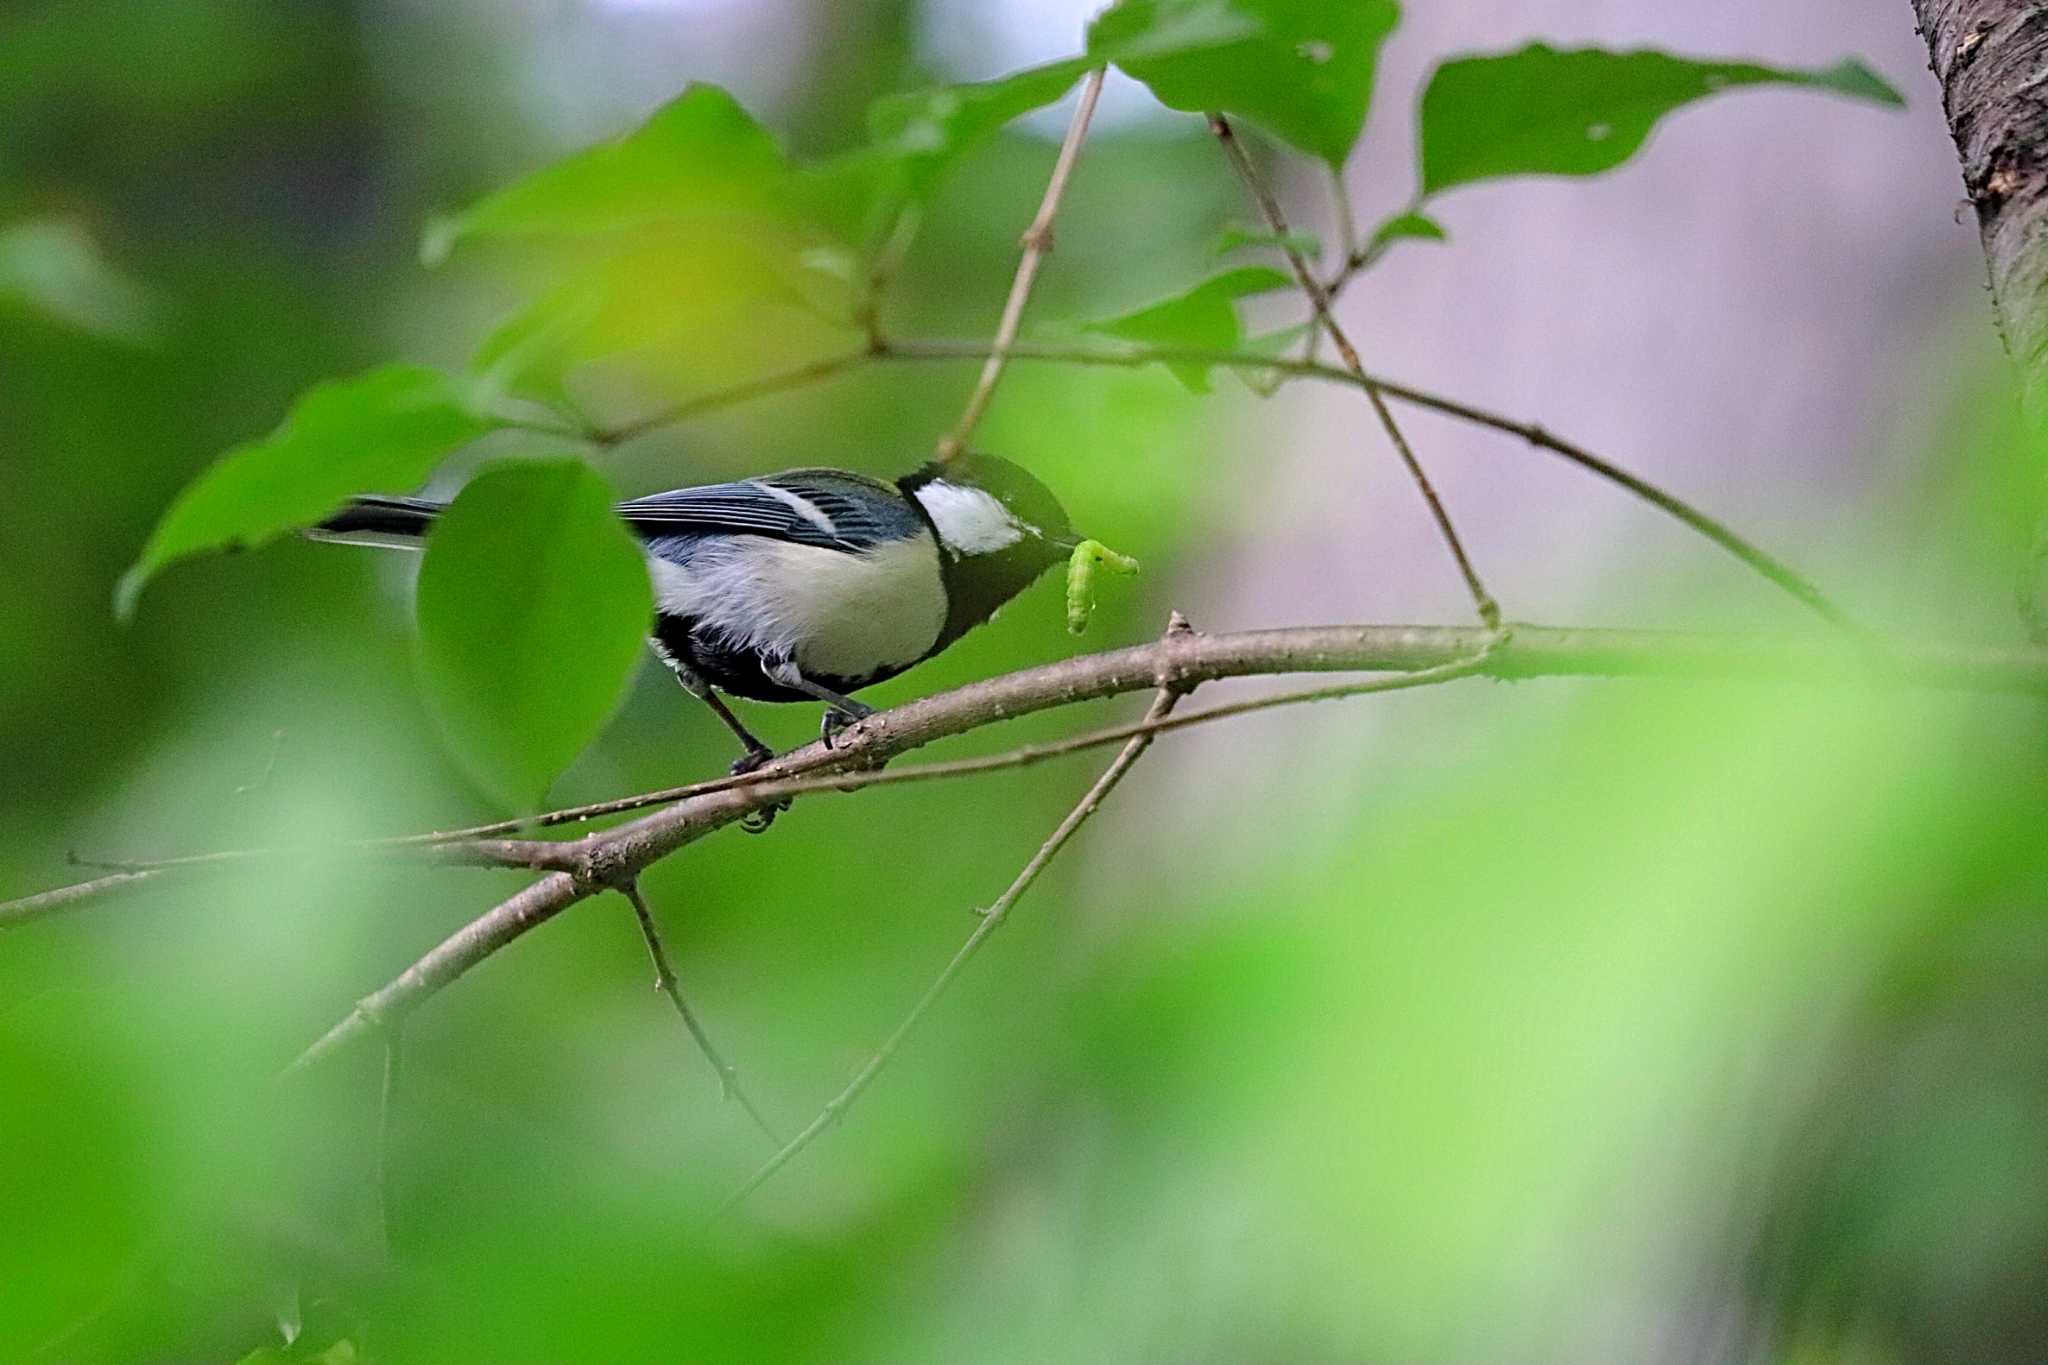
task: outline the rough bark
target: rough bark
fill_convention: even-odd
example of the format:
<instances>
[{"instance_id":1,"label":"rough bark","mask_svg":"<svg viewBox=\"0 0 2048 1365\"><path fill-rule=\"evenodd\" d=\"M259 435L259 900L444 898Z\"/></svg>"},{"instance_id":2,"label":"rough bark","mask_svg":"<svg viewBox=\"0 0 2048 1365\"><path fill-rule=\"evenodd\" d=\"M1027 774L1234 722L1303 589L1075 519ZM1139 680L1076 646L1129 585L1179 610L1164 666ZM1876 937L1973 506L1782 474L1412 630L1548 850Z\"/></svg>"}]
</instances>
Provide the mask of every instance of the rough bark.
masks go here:
<instances>
[{"instance_id":1,"label":"rough bark","mask_svg":"<svg viewBox=\"0 0 2048 1365\"><path fill-rule=\"evenodd\" d=\"M1944 111L1959 154L1965 188L1977 217L1988 268L1995 316L2008 353L2018 369L2023 412L2034 432L2048 431L2048 3L2043 0L1912 0L1920 31L1928 44L1931 68L1941 86ZM2022 606L2036 639L2048 639L2048 495L2037 502L2034 552L2021 584Z\"/></svg>"}]
</instances>

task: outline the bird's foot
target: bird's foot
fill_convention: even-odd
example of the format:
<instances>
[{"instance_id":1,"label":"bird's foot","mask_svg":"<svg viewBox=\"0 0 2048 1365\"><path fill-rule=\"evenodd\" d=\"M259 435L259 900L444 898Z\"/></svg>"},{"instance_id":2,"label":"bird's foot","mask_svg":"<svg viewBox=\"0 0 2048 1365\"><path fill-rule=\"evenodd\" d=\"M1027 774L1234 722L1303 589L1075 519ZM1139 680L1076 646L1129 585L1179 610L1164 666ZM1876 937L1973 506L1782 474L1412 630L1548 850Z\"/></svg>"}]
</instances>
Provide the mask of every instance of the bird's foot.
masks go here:
<instances>
[{"instance_id":1,"label":"bird's foot","mask_svg":"<svg viewBox=\"0 0 2048 1365\"><path fill-rule=\"evenodd\" d=\"M741 825L747 832L758 834L769 829L778 813L788 810L792 802L786 799L772 805L752 811L741 817ZM750 749L731 764L730 771L733 776L743 776L759 769L775 757L774 752L764 746Z\"/></svg>"},{"instance_id":2,"label":"bird's foot","mask_svg":"<svg viewBox=\"0 0 2048 1365\"><path fill-rule=\"evenodd\" d=\"M822 715L820 739L828 749L833 748L836 736L844 729L875 714L875 708L848 698L844 705L828 706Z\"/></svg>"}]
</instances>

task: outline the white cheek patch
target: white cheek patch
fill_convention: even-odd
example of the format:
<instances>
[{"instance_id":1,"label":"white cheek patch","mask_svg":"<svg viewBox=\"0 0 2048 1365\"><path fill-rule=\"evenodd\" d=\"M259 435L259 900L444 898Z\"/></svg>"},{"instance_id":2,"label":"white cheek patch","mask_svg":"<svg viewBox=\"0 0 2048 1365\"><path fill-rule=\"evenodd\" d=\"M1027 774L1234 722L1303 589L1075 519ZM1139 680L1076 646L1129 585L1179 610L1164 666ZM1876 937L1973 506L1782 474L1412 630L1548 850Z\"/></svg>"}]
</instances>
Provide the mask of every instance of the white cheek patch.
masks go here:
<instances>
[{"instance_id":1,"label":"white cheek patch","mask_svg":"<svg viewBox=\"0 0 2048 1365\"><path fill-rule=\"evenodd\" d=\"M944 546L962 556L991 554L1022 541L1027 531L994 496L980 489L934 480L917 489L914 495L930 517Z\"/></svg>"}]
</instances>

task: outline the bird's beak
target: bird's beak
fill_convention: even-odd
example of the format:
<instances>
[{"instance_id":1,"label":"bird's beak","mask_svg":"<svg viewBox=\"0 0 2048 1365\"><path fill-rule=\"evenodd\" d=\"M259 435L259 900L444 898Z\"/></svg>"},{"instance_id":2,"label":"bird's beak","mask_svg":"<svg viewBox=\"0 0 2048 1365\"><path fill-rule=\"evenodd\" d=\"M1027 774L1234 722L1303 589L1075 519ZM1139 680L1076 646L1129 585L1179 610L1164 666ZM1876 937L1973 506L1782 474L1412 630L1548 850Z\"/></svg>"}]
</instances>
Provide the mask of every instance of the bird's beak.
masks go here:
<instances>
[{"instance_id":1,"label":"bird's beak","mask_svg":"<svg viewBox=\"0 0 2048 1365\"><path fill-rule=\"evenodd\" d=\"M1066 553L1071 554L1081 544L1084 537L1074 537L1064 538L1047 536L1043 538L1050 544Z\"/></svg>"}]
</instances>

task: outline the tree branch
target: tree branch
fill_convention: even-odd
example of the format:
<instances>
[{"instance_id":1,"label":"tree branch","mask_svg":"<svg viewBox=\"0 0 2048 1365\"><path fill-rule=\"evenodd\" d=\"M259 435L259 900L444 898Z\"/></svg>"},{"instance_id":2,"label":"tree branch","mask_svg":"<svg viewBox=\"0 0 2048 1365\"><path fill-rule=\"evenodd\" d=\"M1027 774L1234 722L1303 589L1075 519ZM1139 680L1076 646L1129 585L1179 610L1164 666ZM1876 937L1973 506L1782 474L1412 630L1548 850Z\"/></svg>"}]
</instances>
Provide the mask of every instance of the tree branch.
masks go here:
<instances>
[{"instance_id":1,"label":"tree branch","mask_svg":"<svg viewBox=\"0 0 2048 1365\"><path fill-rule=\"evenodd\" d=\"M2023 411L2036 431L2048 428L2048 73L2048 10L2037 0L1912 0L1917 25L1926 42L1961 165L1963 182L1977 215L1999 332L2019 372ZM2048 489L2037 500L2034 546L2020 585L2021 609L2036 640L2048 639Z\"/></svg>"},{"instance_id":2,"label":"tree branch","mask_svg":"<svg viewBox=\"0 0 2048 1365\"><path fill-rule=\"evenodd\" d=\"M1155 730L1135 734L999 897L895 1029L842 1090L824 1106L818 1115L726 1198L713 1213L715 1219L737 1206L839 1119L877 1077L979 949L1005 921L1010 911L1153 742ZM1187 689L1177 684L1163 681L1144 717L1144 723L1155 725L1167 717ZM1186 621L1175 611L1168 627L1168 638L1190 632Z\"/></svg>"},{"instance_id":3,"label":"tree branch","mask_svg":"<svg viewBox=\"0 0 2048 1365\"><path fill-rule=\"evenodd\" d=\"M1035 217L1022 237L1022 255L986 362L961 417L937 445L934 457L942 463L961 455L986 410L1002 374L1041 262L1053 247L1053 224L1094 113L1107 69L1097 66L1084 78L1078 102Z\"/></svg>"},{"instance_id":4,"label":"tree branch","mask_svg":"<svg viewBox=\"0 0 2048 1365\"><path fill-rule=\"evenodd\" d=\"M1229 122L1222 114L1210 114L1209 125L1235 171L1253 197L1280 245L1300 288L1310 302L1320 326L1330 338L1348 370L1365 393L1375 415L1422 496L1474 602L1479 618L1489 628L1497 628L1501 621L1500 608L1479 577L1437 493L1379 390L1364 368L1358 353L1335 319L1331 301L1314 268L1289 241L1289 226L1282 207L1235 135Z\"/></svg>"},{"instance_id":5,"label":"tree branch","mask_svg":"<svg viewBox=\"0 0 2048 1365\"><path fill-rule=\"evenodd\" d=\"M926 698L870 717L839 733L831 750L815 743L765 765L756 781L692 796L619 827L556 845L577 871L550 874L466 925L354 1009L292 1065L302 1069L409 1012L479 962L570 906L638 874L643 868L759 808L814 791L914 780L909 774L873 772L890 758L937 740L1025 714L1171 683L1183 686L1225 678L1286 672L1393 672L1413 675L1246 702L1158 722L1156 730L1203 723L1265 707L1475 676L1514 679L1548 676L1786 676L2048 697L2048 650L1952 650L1900 644L1878 653L1839 638L1781 639L1517 626L1506 636L1476 628L1336 626L1188 636L1043 665ZM964 760L945 775L987 768L994 760Z\"/></svg>"},{"instance_id":6,"label":"tree branch","mask_svg":"<svg viewBox=\"0 0 2048 1365\"><path fill-rule=\"evenodd\" d=\"M883 712L841 732L831 750L814 742L750 773L475 828L489 832L526 824L560 824L660 806L689 807L675 830L651 817L679 846L752 810L793 795L988 771L1037 761L1129 737L1131 728L1118 727L991 756L890 772L875 771L896 755L1023 714L1151 687L1164 649L1184 681L1306 672L1393 672L1417 675L1392 685L1442 681L1441 669L1501 678L1759 675L2010 695L2048 696L2048 649L1961 648L1889 641L1876 651L1847 638L1763 637L1520 625L1476 667L1472 662L1497 636L1478 627L1362 626L1295 627L1191 638L1075 657L967 685ZM630 872L611 840L631 832L652 838L647 820L572 841L472 840L469 830L434 832L320 847L287 847L198 855L0 902L0 930L18 927L175 874L221 872L237 865L376 853L451 865L546 867L555 873L492 912L537 924L566 906L534 888L581 889L577 899L605 888L607 877ZM1178 729L1270 707L1356 694L1357 684L1213 707L1173 717L1156 728ZM456 958L422 965L436 989L464 969L434 977ZM444 946L460 954L498 941L451 941ZM372 998L367 1009L372 1016L391 1002Z\"/></svg>"}]
</instances>

